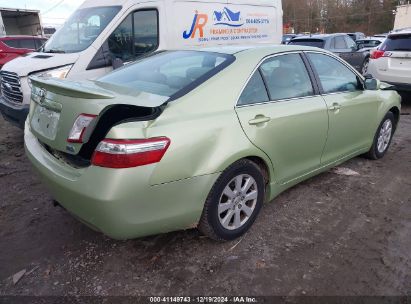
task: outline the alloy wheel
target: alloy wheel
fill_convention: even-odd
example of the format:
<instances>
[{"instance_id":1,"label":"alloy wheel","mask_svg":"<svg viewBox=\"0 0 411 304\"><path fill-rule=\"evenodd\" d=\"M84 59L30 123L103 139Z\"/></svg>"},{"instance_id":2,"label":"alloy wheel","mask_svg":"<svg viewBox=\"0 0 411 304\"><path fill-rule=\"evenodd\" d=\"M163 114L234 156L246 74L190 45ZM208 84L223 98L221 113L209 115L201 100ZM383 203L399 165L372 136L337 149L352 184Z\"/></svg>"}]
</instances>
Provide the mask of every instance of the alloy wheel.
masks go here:
<instances>
[{"instance_id":1,"label":"alloy wheel","mask_svg":"<svg viewBox=\"0 0 411 304\"><path fill-rule=\"evenodd\" d=\"M221 194L218 206L218 216L220 223L225 229L234 230L241 227L249 220L253 213L257 204L258 192L257 184L254 178L247 174L240 174L232 179L226 186Z\"/></svg>"},{"instance_id":2,"label":"alloy wheel","mask_svg":"<svg viewBox=\"0 0 411 304\"><path fill-rule=\"evenodd\" d=\"M377 147L379 153L384 153L385 151L388 147L391 139L393 127L392 125L392 121L388 118L387 121L386 119L381 127L378 138Z\"/></svg>"}]
</instances>

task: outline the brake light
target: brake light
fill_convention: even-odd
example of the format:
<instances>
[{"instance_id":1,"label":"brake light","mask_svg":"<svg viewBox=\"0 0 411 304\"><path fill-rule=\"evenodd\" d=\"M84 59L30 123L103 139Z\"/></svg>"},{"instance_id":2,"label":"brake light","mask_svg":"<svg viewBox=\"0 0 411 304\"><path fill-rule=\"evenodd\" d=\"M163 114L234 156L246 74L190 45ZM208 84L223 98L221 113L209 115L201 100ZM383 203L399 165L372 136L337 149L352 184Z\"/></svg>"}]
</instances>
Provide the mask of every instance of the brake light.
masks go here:
<instances>
[{"instance_id":1,"label":"brake light","mask_svg":"<svg viewBox=\"0 0 411 304\"><path fill-rule=\"evenodd\" d=\"M111 168L128 168L146 165L159 162L167 150L170 144L170 139L163 137L158 137L158 138L127 140L105 139L99 143L92 157L91 163L96 166Z\"/></svg>"},{"instance_id":2,"label":"brake light","mask_svg":"<svg viewBox=\"0 0 411 304\"><path fill-rule=\"evenodd\" d=\"M89 114L85 114L83 113L78 116L75 121L69 134L67 141L73 143L83 143L83 137L85 132L87 128L94 119L95 119L96 115Z\"/></svg>"},{"instance_id":3,"label":"brake light","mask_svg":"<svg viewBox=\"0 0 411 304\"><path fill-rule=\"evenodd\" d=\"M378 59L382 57L391 57L392 53L393 52L389 52L378 50L373 50L372 52L371 50L370 58L373 59Z\"/></svg>"}]
</instances>

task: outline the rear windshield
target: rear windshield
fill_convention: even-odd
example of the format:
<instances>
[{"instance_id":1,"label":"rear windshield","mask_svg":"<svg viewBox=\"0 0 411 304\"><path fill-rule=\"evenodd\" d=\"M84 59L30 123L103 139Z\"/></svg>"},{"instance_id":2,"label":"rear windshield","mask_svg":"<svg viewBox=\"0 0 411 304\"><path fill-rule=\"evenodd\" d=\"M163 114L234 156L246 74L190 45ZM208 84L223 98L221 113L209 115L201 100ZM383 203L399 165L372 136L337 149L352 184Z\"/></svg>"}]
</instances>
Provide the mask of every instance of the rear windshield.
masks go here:
<instances>
[{"instance_id":1,"label":"rear windshield","mask_svg":"<svg viewBox=\"0 0 411 304\"><path fill-rule=\"evenodd\" d=\"M381 41L377 40L357 40L356 43L358 47L363 48L373 48L381 44Z\"/></svg>"},{"instance_id":2,"label":"rear windshield","mask_svg":"<svg viewBox=\"0 0 411 304\"><path fill-rule=\"evenodd\" d=\"M235 60L234 56L220 53L197 51L168 51L155 54L119 69L100 78L96 81L112 84L158 95L170 97L173 99L185 94L229 65Z\"/></svg>"},{"instance_id":3,"label":"rear windshield","mask_svg":"<svg viewBox=\"0 0 411 304\"><path fill-rule=\"evenodd\" d=\"M299 39L295 40L291 40L289 43L289 45L294 45L309 46L313 47L324 48L324 44L325 44L324 40L320 39Z\"/></svg>"},{"instance_id":4,"label":"rear windshield","mask_svg":"<svg viewBox=\"0 0 411 304\"><path fill-rule=\"evenodd\" d=\"M389 36L385 41L380 48L380 50L385 51L411 51L411 34L407 35L399 35Z\"/></svg>"}]
</instances>

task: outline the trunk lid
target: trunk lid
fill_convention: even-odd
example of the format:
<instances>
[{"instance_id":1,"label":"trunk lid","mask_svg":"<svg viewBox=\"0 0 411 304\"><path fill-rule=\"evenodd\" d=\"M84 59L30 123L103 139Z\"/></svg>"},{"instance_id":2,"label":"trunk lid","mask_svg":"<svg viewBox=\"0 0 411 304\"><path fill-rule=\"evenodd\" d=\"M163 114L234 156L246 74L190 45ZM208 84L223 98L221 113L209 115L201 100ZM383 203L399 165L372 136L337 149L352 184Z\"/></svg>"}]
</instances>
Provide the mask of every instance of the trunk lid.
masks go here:
<instances>
[{"instance_id":1,"label":"trunk lid","mask_svg":"<svg viewBox=\"0 0 411 304\"><path fill-rule=\"evenodd\" d=\"M411 50L409 51L395 51L391 52L391 56L388 57L388 67L391 69L403 70L407 70L408 74L411 69Z\"/></svg>"},{"instance_id":2,"label":"trunk lid","mask_svg":"<svg viewBox=\"0 0 411 304\"><path fill-rule=\"evenodd\" d=\"M103 127L99 124L104 122L108 132L110 127L120 120L128 118L135 112L136 119L150 119L150 113L156 112L170 97L157 95L115 85L96 81L78 82L48 78L31 77L32 89L30 111L28 121L32 132L38 139L50 149L74 155L78 154L83 146L93 139L91 134L95 128L96 130ZM67 139L76 119L81 114L98 115L87 129L84 143L68 143ZM113 108L117 108L124 107L121 111L110 112ZM104 137L105 133L99 129L100 136ZM99 139L94 138L94 142ZM108 122L112 125L107 126Z\"/></svg>"}]
</instances>

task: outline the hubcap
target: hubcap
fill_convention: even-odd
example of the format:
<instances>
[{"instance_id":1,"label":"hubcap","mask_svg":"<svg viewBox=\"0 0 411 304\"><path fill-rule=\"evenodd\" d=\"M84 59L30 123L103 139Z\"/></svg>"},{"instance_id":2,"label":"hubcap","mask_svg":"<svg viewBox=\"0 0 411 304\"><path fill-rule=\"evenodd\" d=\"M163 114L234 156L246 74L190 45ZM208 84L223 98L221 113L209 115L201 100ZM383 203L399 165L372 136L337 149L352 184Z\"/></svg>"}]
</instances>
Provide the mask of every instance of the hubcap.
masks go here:
<instances>
[{"instance_id":1,"label":"hubcap","mask_svg":"<svg viewBox=\"0 0 411 304\"><path fill-rule=\"evenodd\" d=\"M257 184L254 178L247 174L242 174L233 178L225 187L219 201L218 208L218 215L220 223L225 229L234 230L241 227L249 220L255 209L257 203L258 191Z\"/></svg>"},{"instance_id":2,"label":"hubcap","mask_svg":"<svg viewBox=\"0 0 411 304\"><path fill-rule=\"evenodd\" d=\"M392 134L392 123L390 119L387 119L383 124L380 130L378 138L377 147L379 153L384 153L387 148L390 142Z\"/></svg>"}]
</instances>

